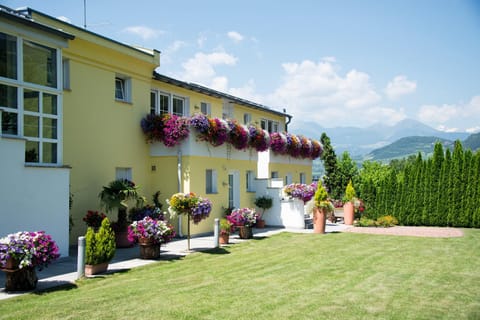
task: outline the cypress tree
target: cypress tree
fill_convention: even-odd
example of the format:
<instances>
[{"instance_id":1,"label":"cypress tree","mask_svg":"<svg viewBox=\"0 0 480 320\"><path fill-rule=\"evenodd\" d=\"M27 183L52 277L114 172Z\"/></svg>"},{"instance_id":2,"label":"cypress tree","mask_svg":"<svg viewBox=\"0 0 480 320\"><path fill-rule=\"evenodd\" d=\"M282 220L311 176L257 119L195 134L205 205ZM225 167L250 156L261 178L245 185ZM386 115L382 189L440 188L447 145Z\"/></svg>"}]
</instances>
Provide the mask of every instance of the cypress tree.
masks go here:
<instances>
[{"instance_id":1,"label":"cypress tree","mask_svg":"<svg viewBox=\"0 0 480 320\"><path fill-rule=\"evenodd\" d=\"M428 226L432 225L433 215L432 217L433 205L433 179L432 175L433 159L426 159L424 163L425 170L423 176L423 202L422 217L421 222L422 220L422 225L426 225Z\"/></svg>"},{"instance_id":2,"label":"cypress tree","mask_svg":"<svg viewBox=\"0 0 480 320\"><path fill-rule=\"evenodd\" d=\"M454 148L452 156L452 169L451 173L452 177L451 192L451 200L447 219L450 225L457 227L461 226L459 217L459 213L463 210L462 206L463 198L463 158L463 149L461 144L458 139L454 144Z\"/></svg>"},{"instance_id":3,"label":"cypress tree","mask_svg":"<svg viewBox=\"0 0 480 320\"><path fill-rule=\"evenodd\" d=\"M442 171L444 160L444 153L442 145L440 142L437 142L434 147L432 169L431 176L432 174L431 196L430 200L431 204L431 213L430 211L431 219L431 225L435 226L439 226L440 221L441 209L440 205L442 196L442 188L441 184L442 176Z\"/></svg>"},{"instance_id":4,"label":"cypress tree","mask_svg":"<svg viewBox=\"0 0 480 320\"><path fill-rule=\"evenodd\" d=\"M325 171L325 176L323 180L328 192L332 198L336 199L340 199L343 192L344 188L339 187L339 173L337 159L335 152L331 144L330 139L325 132L321 134L320 141L323 147L323 152L320 157L323 162L324 167Z\"/></svg>"},{"instance_id":5,"label":"cypress tree","mask_svg":"<svg viewBox=\"0 0 480 320\"><path fill-rule=\"evenodd\" d=\"M461 211L459 215L459 224L464 227L471 227L472 225L473 212L472 201L472 196L477 185L474 186L474 173L472 170L474 166L473 159L473 155L470 149L468 149L464 152L463 173L463 191L464 201L460 207Z\"/></svg>"}]
</instances>

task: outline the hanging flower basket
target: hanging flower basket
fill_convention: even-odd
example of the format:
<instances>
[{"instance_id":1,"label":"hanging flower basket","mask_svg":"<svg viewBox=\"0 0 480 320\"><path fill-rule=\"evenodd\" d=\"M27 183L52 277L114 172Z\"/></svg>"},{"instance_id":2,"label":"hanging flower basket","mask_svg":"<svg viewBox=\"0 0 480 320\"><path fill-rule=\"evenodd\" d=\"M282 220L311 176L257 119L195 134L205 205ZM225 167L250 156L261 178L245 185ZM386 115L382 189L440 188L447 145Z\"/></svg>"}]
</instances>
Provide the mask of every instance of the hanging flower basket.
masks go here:
<instances>
[{"instance_id":1,"label":"hanging flower basket","mask_svg":"<svg viewBox=\"0 0 480 320\"><path fill-rule=\"evenodd\" d=\"M249 125L248 127L249 141L248 145L252 148L254 148L256 151L261 152L268 150L270 146L270 137L267 131L266 131L261 128L254 125Z\"/></svg>"}]
</instances>

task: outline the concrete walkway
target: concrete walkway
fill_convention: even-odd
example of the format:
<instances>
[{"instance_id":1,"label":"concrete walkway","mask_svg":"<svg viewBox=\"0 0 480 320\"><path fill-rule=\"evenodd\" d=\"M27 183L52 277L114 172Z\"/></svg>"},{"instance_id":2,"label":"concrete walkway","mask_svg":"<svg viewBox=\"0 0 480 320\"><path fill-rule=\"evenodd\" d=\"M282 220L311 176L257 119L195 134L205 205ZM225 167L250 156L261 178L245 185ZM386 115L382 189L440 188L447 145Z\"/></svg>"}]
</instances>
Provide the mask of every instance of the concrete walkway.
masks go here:
<instances>
[{"instance_id":1,"label":"concrete walkway","mask_svg":"<svg viewBox=\"0 0 480 320\"><path fill-rule=\"evenodd\" d=\"M190 253L206 250L214 248L214 239L213 235L190 238L190 251L187 251L187 239L176 239L166 244L161 246L161 255L159 260L145 260L139 258L139 250L138 246L124 249L117 249L114 259L110 262L107 273L114 273L149 264L159 261L172 259L184 256ZM5 277L4 272L0 272L0 300L15 297L27 293L47 290L55 287L73 285L78 278L77 267L77 257L75 251L70 257L62 257L43 270L36 273L39 279L37 287L34 291L10 293L5 291ZM298 229L270 228L258 229L254 228L254 237L267 237L282 232L307 233L313 233L312 229ZM335 224L327 223L326 229L326 233L342 231L349 227L342 224ZM238 234L231 234L230 237L229 245L243 242L248 240L239 239Z\"/></svg>"}]
</instances>

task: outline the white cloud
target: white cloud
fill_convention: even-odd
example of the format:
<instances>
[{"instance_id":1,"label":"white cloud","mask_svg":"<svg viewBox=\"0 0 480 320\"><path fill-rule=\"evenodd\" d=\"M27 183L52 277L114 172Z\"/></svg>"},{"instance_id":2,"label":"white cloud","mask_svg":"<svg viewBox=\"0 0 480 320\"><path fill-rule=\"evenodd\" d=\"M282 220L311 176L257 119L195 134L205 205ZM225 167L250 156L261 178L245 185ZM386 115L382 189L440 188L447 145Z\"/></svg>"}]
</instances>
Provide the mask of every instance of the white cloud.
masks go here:
<instances>
[{"instance_id":1,"label":"white cloud","mask_svg":"<svg viewBox=\"0 0 480 320\"><path fill-rule=\"evenodd\" d=\"M143 26L131 26L124 29L122 31L133 35L138 36L144 40L147 40L154 39L165 33L164 31L155 29L149 27Z\"/></svg>"},{"instance_id":2,"label":"white cloud","mask_svg":"<svg viewBox=\"0 0 480 320\"><path fill-rule=\"evenodd\" d=\"M342 125L367 126L376 122L395 122L405 117L404 112L389 108L379 107L378 104L381 100L381 96L376 91L367 73L352 69L345 74L340 74L337 67L334 63L335 57L325 57L318 63L308 60L297 63L283 63L284 75L282 85L277 88L274 93L266 97L266 105L286 107L288 113L294 115L294 120L299 119L315 121L324 126L328 127Z\"/></svg>"},{"instance_id":3,"label":"white cloud","mask_svg":"<svg viewBox=\"0 0 480 320\"><path fill-rule=\"evenodd\" d=\"M461 131L474 132L479 128L478 124L480 121L480 96L474 96L468 103L464 103L436 105L422 105L417 115L419 120L443 131L454 131L452 130Z\"/></svg>"},{"instance_id":4,"label":"white cloud","mask_svg":"<svg viewBox=\"0 0 480 320\"><path fill-rule=\"evenodd\" d=\"M415 92L417 85L415 81L411 81L407 79L407 77L403 75L399 75L389 82L386 87L384 91L387 96L390 100L394 100L404 95L410 94Z\"/></svg>"},{"instance_id":5,"label":"white cloud","mask_svg":"<svg viewBox=\"0 0 480 320\"><path fill-rule=\"evenodd\" d=\"M467 133L471 133L471 134L475 133L480 132L480 126L476 126L474 127L468 128L465 130Z\"/></svg>"},{"instance_id":6,"label":"white cloud","mask_svg":"<svg viewBox=\"0 0 480 320\"><path fill-rule=\"evenodd\" d=\"M197 39L197 44L199 48L202 48L207 40L207 36L206 36L202 34L200 34Z\"/></svg>"},{"instance_id":7,"label":"white cloud","mask_svg":"<svg viewBox=\"0 0 480 320\"><path fill-rule=\"evenodd\" d=\"M187 81L196 82L215 89L217 90L226 91L228 88L228 79L224 76L218 76L215 67L222 65L232 66L236 64L237 58L223 51L217 51L208 54L200 52L196 53L193 58L191 58L182 64L184 70L181 76L181 78Z\"/></svg>"},{"instance_id":8,"label":"white cloud","mask_svg":"<svg viewBox=\"0 0 480 320\"><path fill-rule=\"evenodd\" d=\"M168 64L172 62L174 54L183 48L187 46L187 43L183 41L177 40L175 41L169 45L167 47L165 50L162 50L161 57L161 63L164 64Z\"/></svg>"},{"instance_id":9,"label":"white cloud","mask_svg":"<svg viewBox=\"0 0 480 320\"><path fill-rule=\"evenodd\" d=\"M235 31L231 31L227 33L227 36L236 43L237 43L241 42L244 38L244 36L239 33Z\"/></svg>"}]
</instances>

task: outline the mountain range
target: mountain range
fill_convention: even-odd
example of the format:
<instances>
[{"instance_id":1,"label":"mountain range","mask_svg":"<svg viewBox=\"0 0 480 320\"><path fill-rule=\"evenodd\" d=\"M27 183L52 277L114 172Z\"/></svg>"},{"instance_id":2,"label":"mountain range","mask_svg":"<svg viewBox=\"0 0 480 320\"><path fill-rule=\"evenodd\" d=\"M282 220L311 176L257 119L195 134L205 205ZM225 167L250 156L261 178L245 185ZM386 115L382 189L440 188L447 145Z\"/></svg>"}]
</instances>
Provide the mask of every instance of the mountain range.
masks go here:
<instances>
[{"instance_id":1,"label":"mountain range","mask_svg":"<svg viewBox=\"0 0 480 320\"><path fill-rule=\"evenodd\" d=\"M388 145L402 138L409 137L434 137L438 139L453 141L458 140L462 141L471 135L466 132L446 132L437 130L413 119L405 119L391 126L379 124L364 128L354 127L346 127L324 128L313 122L303 122L296 126L295 132L315 139L319 139L322 132L325 132L330 139L337 155L341 155L344 151L348 151L351 157L355 159L361 160L374 150Z\"/></svg>"}]
</instances>

